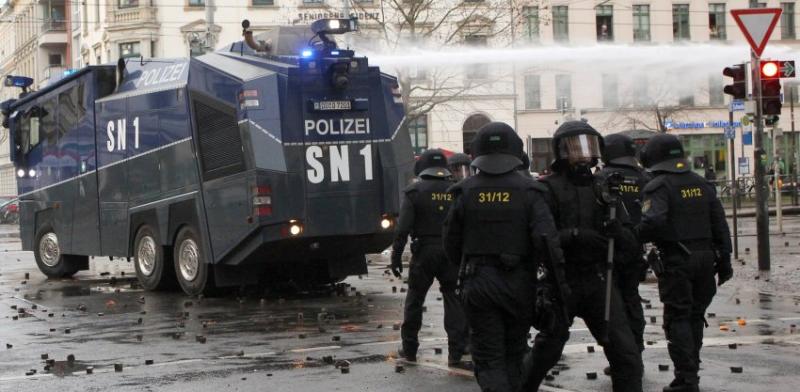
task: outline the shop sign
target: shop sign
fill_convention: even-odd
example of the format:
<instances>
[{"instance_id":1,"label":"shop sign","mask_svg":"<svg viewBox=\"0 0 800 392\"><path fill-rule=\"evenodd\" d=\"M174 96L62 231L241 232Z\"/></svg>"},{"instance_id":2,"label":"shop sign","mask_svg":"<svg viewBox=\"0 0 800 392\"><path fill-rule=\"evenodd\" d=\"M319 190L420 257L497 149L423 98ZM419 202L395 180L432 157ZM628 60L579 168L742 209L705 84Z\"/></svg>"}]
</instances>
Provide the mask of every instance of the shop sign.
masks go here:
<instances>
[{"instance_id":1,"label":"shop sign","mask_svg":"<svg viewBox=\"0 0 800 392\"><path fill-rule=\"evenodd\" d=\"M350 12L349 15L347 13L334 11L326 11L324 12L302 12L297 14L300 21L305 21L312 22L321 19L332 19L339 18L343 19L350 18L358 18L360 22L371 20L380 20L380 13L376 12L375 13L365 12Z\"/></svg>"},{"instance_id":2,"label":"shop sign","mask_svg":"<svg viewBox=\"0 0 800 392\"><path fill-rule=\"evenodd\" d=\"M741 175L747 175L750 173L749 166L749 158L747 157L739 157L738 160L739 167L739 171Z\"/></svg>"},{"instance_id":3,"label":"shop sign","mask_svg":"<svg viewBox=\"0 0 800 392\"><path fill-rule=\"evenodd\" d=\"M724 128L731 125L729 121L725 121L721 120L717 121L705 121L707 122L698 121L682 122L674 121L671 119L665 119L664 125L666 129L691 129L714 128ZM742 125L740 121L735 121L731 124L735 127L738 127Z\"/></svg>"}]
</instances>

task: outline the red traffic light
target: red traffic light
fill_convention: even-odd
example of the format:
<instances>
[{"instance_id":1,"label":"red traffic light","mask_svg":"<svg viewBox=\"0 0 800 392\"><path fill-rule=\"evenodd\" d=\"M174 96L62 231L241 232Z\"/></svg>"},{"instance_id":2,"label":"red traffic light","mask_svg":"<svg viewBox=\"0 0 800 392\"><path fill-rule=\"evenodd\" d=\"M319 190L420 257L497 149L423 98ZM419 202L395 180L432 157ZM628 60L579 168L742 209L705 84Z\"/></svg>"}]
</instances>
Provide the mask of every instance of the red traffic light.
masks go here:
<instances>
[{"instance_id":1,"label":"red traffic light","mask_svg":"<svg viewBox=\"0 0 800 392\"><path fill-rule=\"evenodd\" d=\"M764 78L773 78L777 77L781 67L778 61L767 61L761 63L761 76Z\"/></svg>"}]
</instances>

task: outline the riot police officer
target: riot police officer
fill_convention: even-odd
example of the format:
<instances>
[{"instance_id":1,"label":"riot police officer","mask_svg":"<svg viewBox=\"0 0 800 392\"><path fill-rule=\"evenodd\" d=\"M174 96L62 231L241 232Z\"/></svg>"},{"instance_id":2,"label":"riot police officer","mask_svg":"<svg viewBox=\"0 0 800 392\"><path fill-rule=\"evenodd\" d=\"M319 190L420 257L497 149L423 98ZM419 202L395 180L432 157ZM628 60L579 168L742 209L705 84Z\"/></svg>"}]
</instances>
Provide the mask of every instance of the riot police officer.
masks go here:
<instances>
[{"instance_id":1,"label":"riot police officer","mask_svg":"<svg viewBox=\"0 0 800 392\"><path fill-rule=\"evenodd\" d=\"M521 365L526 346L526 337L531 322L535 288L535 261L532 256L543 254L542 246L550 245L555 258L561 259L557 233L551 216L542 196L543 186L517 172L521 164L522 141L511 127L505 123L493 122L481 128L474 139L471 150L475 155L472 165L478 172L450 189L455 199L445 223L443 240L449 260L453 263L462 265L462 299L471 332L472 357L477 381L483 391L504 392L518 390L521 380Z\"/></svg>"},{"instance_id":2,"label":"riot police officer","mask_svg":"<svg viewBox=\"0 0 800 392\"><path fill-rule=\"evenodd\" d=\"M526 362L526 380L523 390L536 391L549 370L556 364L569 337L569 327L576 316L581 317L599 344L604 347L604 352L611 366L611 377L614 392L628 391L641 392L643 367L640 353L627 320L623 301L616 286L612 285L610 293L607 293L605 268L610 235L615 238L615 252L627 252L636 245L632 230L624 225L624 213L609 218L610 209L604 204L599 191L603 184L591 171L600 158L603 140L596 130L584 121L567 121L555 131L552 144L556 158L551 167L554 173L541 181L548 187L547 201L558 230L566 264L566 280L571 293L566 299L567 319L540 328ZM604 315L606 294L610 296L610 319L606 324Z\"/></svg>"},{"instance_id":3,"label":"riot police officer","mask_svg":"<svg viewBox=\"0 0 800 392\"><path fill-rule=\"evenodd\" d=\"M447 261L442 245L442 224L451 203L452 197L446 190L452 185L445 155L438 149L431 149L422 154L417 165L420 180L407 187L404 192L396 235L392 248L391 269L395 276L400 278L402 271L401 257L409 235L412 237L412 258L409 269L408 286L404 310L404 320L401 330L402 344L401 353L408 361L415 361L419 344L418 333L421 327L424 301L434 279L438 279L444 303L444 325L448 336L449 356L449 365L459 365L466 345L466 323L462 308L455 293L458 269Z\"/></svg>"},{"instance_id":4,"label":"riot police officer","mask_svg":"<svg viewBox=\"0 0 800 392\"><path fill-rule=\"evenodd\" d=\"M462 153L456 153L448 158L448 167L450 171L453 175L455 181L457 182L463 179L472 175L471 163L471 159L469 155Z\"/></svg>"},{"instance_id":5,"label":"riot police officer","mask_svg":"<svg viewBox=\"0 0 800 392\"><path fill-rule=\"evenodd\" d=\"M698 391L699 379L698 374L703 335L705 324L704 314L716 292L716 287L731 278L733 274L730 259L731 246L730 235L724 212L713 185L689 169L689 163L685 160L683 146L675 135L659 134L651 138L641 152L642 163L654 174L654 179L645 187L641 222L638 229L641 240L656 243L662 260L654 269L657 273L660 299L664 304L664 329L668 343L668 352L674 364L674 380L662 390L666 392L689 391Z\"/></svg>"},{"instance_id":6,"label":"riot police officer","mask_svg":"<svg viewBox=\"0 0 800 392\"><path fill-rule=\"evenodd\" d=\"M619 188L621 201L633 226L641 221L642 190L650 178L636 158L636 149L634 141L629 136L621 134L612 134L604 137L604 148L602 152L602 158L605 165L598 175L602 180L607 180L612 174L617 173L622 175L623 182ZM629 324L633 332L640 351L644 351L644 343L643 336L646 323L638 288L640 282L646 276L647 265L644 261L642 252L630 252L631 260L621 260L615 263L615 279L624 303ZM643 251L641 245L639 249Z\"/></svg>"}]
</instances>

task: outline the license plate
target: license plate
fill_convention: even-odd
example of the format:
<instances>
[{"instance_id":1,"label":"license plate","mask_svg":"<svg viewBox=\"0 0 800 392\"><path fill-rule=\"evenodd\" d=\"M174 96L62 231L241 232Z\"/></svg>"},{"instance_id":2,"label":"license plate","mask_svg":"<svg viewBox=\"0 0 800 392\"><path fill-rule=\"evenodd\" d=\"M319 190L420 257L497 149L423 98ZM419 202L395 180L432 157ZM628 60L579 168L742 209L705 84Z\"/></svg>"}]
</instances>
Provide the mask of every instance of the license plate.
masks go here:
<instances>
[{"instance_id":1,"label":"license plate","mask_svg":"<svg viewBox=\"0 0 800 392\"><path fill-rule=\"evenodd\" d=\"M351 101L347 100L339 100L337 101L322 101L314 102L314 110L323 111L351 110L352 106Z\"/></svg>"}]
</instances>

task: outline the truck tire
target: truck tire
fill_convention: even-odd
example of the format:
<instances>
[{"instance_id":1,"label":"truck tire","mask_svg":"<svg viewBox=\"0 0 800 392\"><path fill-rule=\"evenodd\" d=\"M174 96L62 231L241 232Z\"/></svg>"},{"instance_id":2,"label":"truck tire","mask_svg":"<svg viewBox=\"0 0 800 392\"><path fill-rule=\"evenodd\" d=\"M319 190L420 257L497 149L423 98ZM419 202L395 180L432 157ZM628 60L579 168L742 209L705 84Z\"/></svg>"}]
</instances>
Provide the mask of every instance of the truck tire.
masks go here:
<instances>
[{"instance_id":1,"label":"truck tire","mask_svg":"<svg viewBox=\"0 0 800 392\"><path fill-rule=\"evenodd\" d=\"M144 224L137 232L134 243L134 264L137 277L142 287L146 290L150 291L167 289L174 286L175 281L173 264L171 261L171 255L167 256L164 251L163 247L159 244L156 232L150 225Z\"/></svg>"},{"instance_id":2,"label":"truck tire","mask_svg":"<svg viewBox=\"0 0 800 392\"><path fill-rule=\"evenodd\" d=\"M213 276L210 270L210 266L204 253L201 241L197 231L194 227L187 225L180 229L175 241L173 258L176 278L185 293L192 296L210 292L213 288Z\"/></svg>"},{"instance_id":3,"label":"truck tire","mask_svg":"<svg viewBox=\"0 0 800 392\"><path fill-rule=\"evenodd\" d=\"M72 256L62 254L58 241L58 236L50 226L42 226L37 233L34 249L34 254L37 265L41 272L45 274L48 278L59 278L70 277L80 270L81 264L78 259L81 256Z\"/></svg>"}]
</instances>

